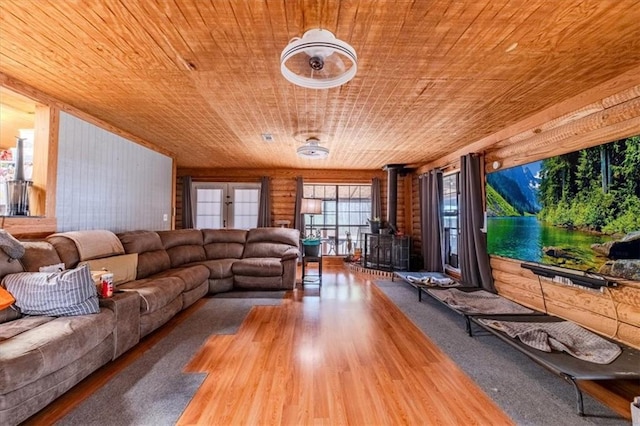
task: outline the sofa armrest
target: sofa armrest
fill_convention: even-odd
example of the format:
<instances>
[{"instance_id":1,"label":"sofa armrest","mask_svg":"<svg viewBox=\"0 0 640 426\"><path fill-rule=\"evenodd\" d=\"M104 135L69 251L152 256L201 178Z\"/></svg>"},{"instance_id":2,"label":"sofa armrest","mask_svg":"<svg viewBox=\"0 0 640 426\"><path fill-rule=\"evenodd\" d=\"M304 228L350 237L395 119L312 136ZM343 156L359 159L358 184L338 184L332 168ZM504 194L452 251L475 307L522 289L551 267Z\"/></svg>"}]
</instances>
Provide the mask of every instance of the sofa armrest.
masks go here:
<instances>
[{"instance_id":1,"label":"sofa armrest","mask_svg":"<svg viewBox=\"0 0 640 426\"><path fill-rule=\"evenodd\" d=\"M111 310L115 313L116 319L116 328L114 332L115 341L113 359L115 359L139 342L140 338L140 295L134 291L115 291L113 297L99 300L100 306Z\"/></svg>"},{"instance_id":2,"label":"sofa armrest","mask_svg":"<svg viewBox=\"0 0 640 426\"><path fill-rule=\"evenodd\" d=\"M281 257L281 261L285 261L289 260L296 259L298 258L300 253L298 248L292 247L285 251Z\"/></svg>"}]
</instances>

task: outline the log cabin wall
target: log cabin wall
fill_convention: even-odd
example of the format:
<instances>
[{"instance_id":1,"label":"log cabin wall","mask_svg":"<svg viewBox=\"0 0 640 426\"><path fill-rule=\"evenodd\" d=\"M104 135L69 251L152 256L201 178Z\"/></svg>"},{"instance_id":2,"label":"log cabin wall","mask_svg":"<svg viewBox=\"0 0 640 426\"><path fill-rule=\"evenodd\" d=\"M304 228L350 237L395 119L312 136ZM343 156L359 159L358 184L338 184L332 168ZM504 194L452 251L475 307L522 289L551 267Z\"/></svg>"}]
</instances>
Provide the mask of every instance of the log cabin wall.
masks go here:
<instances>
[{"instance_id":1,"label":"log cabin wall","mask_svg":"<svg viewBox=\"0 0 640 426\"><path fill-rule=\"evenodd\" d=\"M530 271L520 267L521 262L492 255L491 264L495 284L499 293L522 304L577 322L587 328L640 349L640 282L618 280L618 287L605 289L601 292L563 285L540 279ZM508 167L554 156L640 134L640 83L631 87L567 113L553 120L502 140L485 151L485 170L492 170L494 161L498 161L502 167Z\"/></svg>"},{"instance_id":2,"label":"log cabin wall","mask_svg":"<svg viewBox=\"0 0 640 426\"><path fill-rule=\"evenodd\" d=\"M262 176L268 176L271 180L271 206L272 221L289 220L292 227L294 222L296 179L300 175L306 183L370 184L373 177L378 177L381 181L382 212L385 216L387 201L386 175L385 171L357 170L268 169L249 169L245 170L229 169L178 169L176 183L176 202L175 206L176 228L182 228L182 212L183 176L191 176L194 182L259 182ZM405 209L405 199L407 198L406 181L410 181L411 177L398 176L398 227L401 231L406 229L406 218L410 211Z\"/></svg>"},{"instance_id":3,"label":"log cabin wall","mask_svg":"<svg viewBox=\"0 0 640 426\"><path fill-rule=\"evenodd\" d=\"M485 153L485 171L493 171L492 163L497 160L502 168L511 167L640 134L640 74L622 76L571 99L561 105L556 105L512 126L469 145L466 151L459 151L418 169L414 181L414 197L412 201L414 226L413 240L419 241L420 225L417 175L433 168L451 164L459 156L473 151ZM616 280L619 286L606 289L601 292L558 284L540 279L530 271L520 267L520 261L503 257L491 256L492 273L498 293L521 304L576 322L587 328L636 348L640 348L640 281Z\"/></svg>"}]
</instances>

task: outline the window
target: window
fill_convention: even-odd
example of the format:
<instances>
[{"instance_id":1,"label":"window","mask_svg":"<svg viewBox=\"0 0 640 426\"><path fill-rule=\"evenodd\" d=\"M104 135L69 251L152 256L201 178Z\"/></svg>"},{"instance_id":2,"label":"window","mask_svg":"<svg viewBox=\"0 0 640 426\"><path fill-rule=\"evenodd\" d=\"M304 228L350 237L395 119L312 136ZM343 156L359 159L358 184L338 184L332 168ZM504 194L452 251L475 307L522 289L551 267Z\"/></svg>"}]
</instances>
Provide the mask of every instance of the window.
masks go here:
<instances>
[{"instance_id":1,"label":"window","mask_svg":"<svg viewBox=\"0 0 640 426\"><path fill-rule=\"evenodd\" d=\"M29 194L38 191L33 186L34 153L36 132L36 110L41 107L34 101L4 87L0 87L0 215L17 216L35 216L44 214L44 205L29 205L29 198L38 203L39 197L29 197ZM39 135L39 145L48 147L48 136L43 132ZM36 183L40 188L44 187L43 183L40 178ZM18 148L17 138L22 139L21 148ZM16 162L19 158L22 160L19 168ZM22 170L22 175L16 176L18 169ZM5 182L11 182L10 186ZM42 196L42 200L46 199Z\"/></svg>"},{"instance_id":2,"label":"window","mask_svg":"<svg viewBox=\"0 0 640 426\"><path fill-rule=\"evenodd\" d=\"M459 267L458 258L459 215L459 172L457 172L443 177L443 203L445 255L445 264L457 269Z\"/></svg>"},{"instance_id":3,"label":"window","mask_svg":"<svg viewBox=\"0 0 640 426\"><path fill-rule=\"evenodd\" d=\"M195 207L195 227L199 229L220 229L224 228L243 229L249 229L257 226L260 194L260 184L242 183L194 183L193 188L193 196Z\"/></svg>"},{"instance_id":4,"label":"window","mask_svg":"<svg viewBox=\"0 0 640 426\"><path fill-rule=\"evenodd\" d=\"M371 216L371 185L304 184L304 198L322 199L322 214L305 217L305 234L314 233L319 233L322 239L322 254L331 255L348 255L347 232L352 242L352 250L361 246L361 235L368 227L368 220Z\"/></svg>"}]
</instances>

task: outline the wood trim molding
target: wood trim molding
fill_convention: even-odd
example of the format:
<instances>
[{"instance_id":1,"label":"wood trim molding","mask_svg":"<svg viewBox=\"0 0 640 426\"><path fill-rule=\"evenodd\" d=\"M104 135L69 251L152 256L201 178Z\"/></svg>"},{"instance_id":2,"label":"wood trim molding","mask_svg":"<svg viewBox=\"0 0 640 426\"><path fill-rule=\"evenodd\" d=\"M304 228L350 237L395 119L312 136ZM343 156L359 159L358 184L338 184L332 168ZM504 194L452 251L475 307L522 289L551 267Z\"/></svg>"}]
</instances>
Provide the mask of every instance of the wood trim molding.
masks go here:
<instances>
[{"instance_id":1,"label":"wood trim molding","mask_svg":"<svg viewBox=\"0 0 640 426\"><path fill-rule=\"evenodd\" d=\"M321 182L341 183L346 182L352 183L357 182L366 183L370 183L373 177L378 177L385 180L386 173L383 171L372 170L314 169L211 169L189 168L179 168L177 172L179 177L186 176L192 176L193 180L212 179L224 179L228 180L237 179L258 179L263 176L269 176L273 178L284 179L294 179L299 176L302 176L306 183Z\"/></svg>"},{"instance_id":2,"label":"wood trim molding","mask_svg":"<svg viewBox=\"0 0 640 426\"><path fill-rule=\"evenodd\" d=\"M6 231L16 238L21 239L39 239L56 232L57 228L57 219L54 217L15 217L3 216L0 222L1 224L0 228Z\"/></svg>"}]
</instances>

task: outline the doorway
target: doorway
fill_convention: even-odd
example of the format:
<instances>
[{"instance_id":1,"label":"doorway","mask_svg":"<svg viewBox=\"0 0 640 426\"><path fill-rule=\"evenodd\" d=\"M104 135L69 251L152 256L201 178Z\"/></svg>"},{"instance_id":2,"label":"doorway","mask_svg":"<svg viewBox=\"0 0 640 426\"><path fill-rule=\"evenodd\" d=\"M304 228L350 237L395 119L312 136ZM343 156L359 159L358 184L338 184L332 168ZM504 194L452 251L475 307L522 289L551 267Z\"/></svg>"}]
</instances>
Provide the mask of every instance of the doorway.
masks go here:
<instances>
[{"instance_id":1,"label":"doorway","mask_svg":"<svg viewBox=\"0 0 640 426\"><path fill-rule=\"evenodd\" d=\"M248 229L257 227L260 195L260 183L218 183L202 182L193 184L192 191L192 197L195 207L195 227L199 229Z\"/></svg>"}]
</instances>

